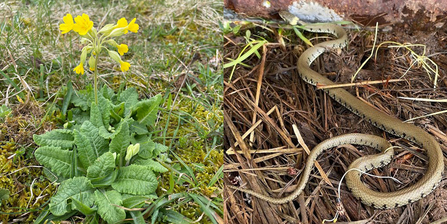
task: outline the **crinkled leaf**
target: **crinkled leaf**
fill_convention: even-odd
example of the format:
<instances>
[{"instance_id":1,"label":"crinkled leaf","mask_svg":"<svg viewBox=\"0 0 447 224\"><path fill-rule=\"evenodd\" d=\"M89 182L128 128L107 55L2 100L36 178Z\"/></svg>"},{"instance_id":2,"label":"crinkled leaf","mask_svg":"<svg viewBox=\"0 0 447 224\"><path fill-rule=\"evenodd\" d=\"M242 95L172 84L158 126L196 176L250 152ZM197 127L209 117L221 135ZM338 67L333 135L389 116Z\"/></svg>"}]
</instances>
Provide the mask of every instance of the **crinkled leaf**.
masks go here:
<instances>
[{"instance_id":1,"label":"crinkled leaf","mask_svg":"<svg viewBox=\"0 0 447 224\"><path fill-rule=\"evenodd\" d=\"M158 156L161 152L166 152L168 149L168 147L162 144L153 142L152 140L148 139L144 142L137 141L139 144L140 142L140 151L138 154L141 158L146 159L154 158Z\"/></svg>"},{"instance_id":2,"label":"crinkled leaf","mask_svg":"<svg viewBox=\"0 0 447 224\"><path fill-rule=\"evenodd\" d=\"M83 111L79 108L73 108L67 112L69 118L70 116L70 112L72 115L72 120L75 121L75 125L82 124L90 119L90 113L86 111ZM71 120L70 118L69 120Z\"/></svg>"},{"instance_id":3,"label":"crinkled leaf","mask_svg":"<svg viewBox=\"0 0 447 224\"><path fill-rule=\"evenodd\" d=\"M99 129L94 126L90 121L85 121L82 125L80 129L82 134L86 135L90 140L93 149L97 155L101 155L106 152L108 151L108 147L109 143L106 139L99 135Z\"/></svg>"},{"instance_id":4,"label":"crinkled leaf","mask_svg":"<svg viewBox=\"0 0 447 224\"><path fill-rule=\"evenodd\" d=\"M98 213L103 219L109 223L116 223L126 218L126 213L123 209L116 206L116 205L121 206L122 202L121 198L121 194L115 190L107 191L104 193L98 190L95 191L96 204L98 207Z\"/></svg>"},{"instance_id":5,"label":"crinkled leaf","mask_svg":"<svg viewBox=\"0 0 447 224\"><path fill-rule=\"evenodd\" d=\"M91 106L90 115L90 121L93 125L99 129L99 135L104 138L107 139L114 138L112 137L116 134L112 133L109 133L104 125L108 125L107 126L110 124L104 124L103 121L100 109L99 109L98 105L93 102L92 102Z\"/></svg>"},{"instance_id":6,"label":"crinkled leaf","mask_svg":"<svg viewBox=\"0 0 447 224\"><path fill-rule=\"evenodd\" d=\"M152 170L152 171L161 173L166 172L169 170L163 166L163 165L158 162L151 159L137 159L133 164L145 166Z\"/></svg>"},{"instance_id":7,"label":"crinkled leaf","mask_svg":"<svg viewBox=\"0 0 447 224\"><path fill-rule=\"evenodd\" d=\"M155 143L155 148L153 154L154 157L159 155L160 153L165 152L168 150L168 147L164 145L159 143Z\"/></svg>"},{"instance_id":8,"label":"crinkled leaf","mask_svg":"<svg viewBox=\"0 0 447 224\"><path fill-rule=\"evenodd\" d=\"M89 180L85 177L74 177L74 178L63 181L59 187L57 192L51 199L49 206L50 210L53 215L60 216L70 211L67 207L68 200L71 198L75 198L76 199L83 204L90 207L93 205L94 201L93 191L94 189L91 184Z\"/></svg>"},{"instance_id":9,"label":"crinkled leaf","mask_svg":"<svg viewBox=\"0 0 447 224\"><path fill-rule=\"evenodd\" d=\"M148 141L141 143L140 144L140 150L138 154L141 158L146 159L153 158L153 152L155 148L155 144L152 140L148 140Z\"/></svg>"},{"instance_id":10,"label":"crinkled leaf","mask_svg":"<svg viewBox=\"0 0 447 224\"><path fill-rule=\"evenodd\" d=\"M111 117L115 119L117 121L121 120L121 118L124 118L125 104L124 102L123 102L119 104L114 106L113 107L111 111Z\"/></svg>"},{"instance_id":11,"label":"crinkled leaf","mask_svg":"<svg viewBox=\"0 0 447 224\"><path fill-rule=\"evenodd\" d=\"M133 123L132 121L132 130L138 134L139 135L144 135L149 133L149 132L146 125L142 124L141 125L138 121L134 121Z\"/></svg>"},{"instance_id":12,"label":"crinkled leaf","mask_svg":"<svg viewBox=\"0 0 447 224\"><path fill-rule=\"evenodd\" d=\"M127 120L123 120L120 125L116 131L116 135L114 137L111 141L109 149L110 152L115 152L123 157L125 154L126 150L130 143L130 138L128 121Z\"/></svg>"},{"instance_id":13,"label":"crinkled leaf","mask_svg":"<svg viewBox=\"0 0 447 224\"><path fill-rule=\"evenodd\" d=\"M74 143L74 138L73 133L71 130L65 129L56 129L49 132L47 132L41 135L33 135L33 138L37 145L42 146L51 146L65 148L72 148L72 147Z\"/></svg>"},{"instance_id":14,"label":"crinkled leaf","mask_svg":"<svg viewBox=\"0 0 447 224\"><path fill-rule=\"evenodd\" d=\"M77 130L74 130L75 143L77 147L77 151L81 164L86 168L95 163L95 160L99 157L98 152L94 151L94 150L90 142L90 139L85 135Z\"/></svg>"},{"instance_id":15,"label":"crinkled leaf","mask_svg":"<svg viewBox=\"0 0 447 224\"><path fill-rule=\"evenodd\" d=\"M119 94L119 98L118 98L120 102L124 102L125 106L124 117L130 114L132 106L133 106L138 103L138 93L137 93L135 88L132 87L125 90Z\"/></svg>"},{"instance_id":16,"label":"crinkled leaf","mask_svg":"<svg viewBox=\"0 0 447 224\"><path fill-rule=\"evenodd\" d=\"M111 104L110 100L106 99L103 95L99 94L98 97L98 107L101 112L102 120L104 125L107 126L109 125L110 121L110 113L112 105Z\"/></svg>"},{"instance_id":17,"label":"crinkled leaf","mask_svg":"<svg viewBox=\"0 0 447 224\"><path fill-rule=\"evenodd\" d=\"M147 126L151 126L154 125L157 115L159 108L159 104L161 103L162 99L161 95L157 93L157 95L149 99L140 101L141 102L136 103L134 107L132 109L132 113L136 112L136 119L138 122Z\"/></svg>"},{"instance_id":18,"label":"crinkled leaf","mask_svg":"<svg viewBox=\"0 0 447 224\"><path fill-rule=\"evenodd\" d=\"M102 127L99 127L99 132L98 132L100 136L106 139L113 139L117 133L118 132L110 132L106 130L104 126L100 126Z\"/></svg>"},{"instance_id":19,"label":"crinkled leaf","mask_svg":"<svg viewBox=\"0 0 447 224\"><path fill-rule=\"evenodd\" d=\"M87 172L87 177L91 179L96 178L103 177L111 174L115 168L115 160L113 155L111 152L107 152L102 155L96 159L96 160L92 165L88 167Z\"/></svg>"},{"instance_id":20,"label":"crinkled leaf","mask_svg":"<svg viewBox=\"0 0 447 224\"><path fill-rule=\"evenodd\" d=\"M107 87L107 85L104 85L101 90L102 97L103 95L105 98L110 100L111 101L115 100L116 96L116 94L115 94L113 89Z\"/></svg>"},{"instance_id":21,"label":"crinkled leaf","mask_svg":"<svg viewBox=\"0 0 447 224\"><path fill-rule=\"evenodd\" d=\"M90 117L90 121L94 126L98 128L103 127L104 127L104 124L102 118L101 112L98 105L96 103L92 102L91 104Z\"/></svg>"},{"instance_id":22,"label":"crinkled leaf","mask_svg":"<svg viewBox=\"0 0 447 224\"><path fill-rule=\"evenodd\" d=\"M70 176L71 168L72 161L73 151L64 150L59 147L48 146L44 146L38 148L35 152L35 156L38 162L48 168L53 172L57 174L66 178Z\"/></svg>"},{"instance_id":23,"label":"crinkled leaf","mask_svg":"<svg viewBox=\"0 0 447 224\"><path fill-rule=\"evenodd\" d=\"M76 93L74 94L73 95L71 101L77 108L81 108L83 111L87 111L90 106L92 101L94 101L94 98L93 91L91 87L92 86L87 86L86 89L74 92Z\"/></svg>"},{"instance_id":24,"label":"crinkled leaf","mask_svg":"<svg viewBox=\"0 0 447 224\"><path fill-rule=\"evenodd\" d=\"M148 168L144 166L136 165L131 165L126 167L122 167L118 176L114 183L112 183L112 187L118 191L122 193L137 194L141 195L142 194L149 194L154 193L158 185L158 182L154 173Z\"/></svg>"}]
</instances>

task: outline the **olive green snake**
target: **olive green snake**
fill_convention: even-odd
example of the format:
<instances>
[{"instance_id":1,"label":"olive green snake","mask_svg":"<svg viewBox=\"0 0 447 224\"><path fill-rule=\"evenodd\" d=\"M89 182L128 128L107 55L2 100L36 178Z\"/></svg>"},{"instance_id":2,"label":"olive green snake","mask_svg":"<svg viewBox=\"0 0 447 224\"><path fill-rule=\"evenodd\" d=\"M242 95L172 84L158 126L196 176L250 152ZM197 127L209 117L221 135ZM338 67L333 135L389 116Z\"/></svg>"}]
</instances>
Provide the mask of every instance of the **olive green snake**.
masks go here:
<instances>
[{"instance_id":1,"label":"olive green snake","mask_svg":"<svg viewBox=\"0 0 447 224\"><path fill-rule=\"evenodd\" d=\"M405 205L418 200L426 196L436 188L442 178L444 169L443 154L439 144L435 138L422 129L410 123L405 123L398 119L379 111L355 97L347 91L341 88L323 89L330 97L354 113L375 126L389 133L413 142L426 150L428 157L428 166L425 173L419 181L403 189L392 192L379 192L371 190L360 181L361 172L356 171L348 172L346 176L346 183L353 195L366 205L382 209L388 209ZM392 159L394 151L389 143L384 139L373 135L359 134L347 134L325 140L315 147L308 156L305 168L298 183L296 188L290 195L280 198L271 197L246 189L233 186L229 187L249 194L271 203L282 204L294 200L304 189L317 156L327 149L340 145L347 144L366 145L382 150L380 154L364 156L357 159L349 166L348 170L357 169L364 172L388 164ZM317 33L326 33L334 35L337 39L331 40L314 45L301 54L297 64L299 75L303 80L312 85L320 84L325 85L335 84L309 67L313 61L326 51L346 47L348 38L345 30L340 26L333 24L313 24L304 26L305 31Z\"/></svg>"}]
</instances>

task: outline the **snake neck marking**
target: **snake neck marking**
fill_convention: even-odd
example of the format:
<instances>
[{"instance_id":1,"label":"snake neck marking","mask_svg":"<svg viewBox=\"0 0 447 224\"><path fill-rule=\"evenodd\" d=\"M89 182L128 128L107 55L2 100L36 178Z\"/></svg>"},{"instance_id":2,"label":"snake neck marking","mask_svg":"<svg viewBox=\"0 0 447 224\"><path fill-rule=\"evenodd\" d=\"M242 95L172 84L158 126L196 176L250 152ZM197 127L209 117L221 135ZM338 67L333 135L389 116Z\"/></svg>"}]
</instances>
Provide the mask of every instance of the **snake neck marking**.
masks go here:
<instances>
[{"instance_id":1,"label":"snake neck marking","mask_svg":"<svg viewBox=\"0 0 447 224\"><path fill-rule=\"evenodd\" d=\"M403 189L393 192L379 192L371 190L362 183L360 179L361 174L358 172L349 172L346 176L346 182L353 195L367 205L381 209L387 209L402 206L420 199L431 193L438 185L442 177L444 169L444 157L439 145L435 138L420 128L408 123L404 123L400 120L375 109L355 97L345 90L340 88L323 90L333 99L351 111L369 122L375 126L389 133L411 141L424 148L428 156L428 166L425 175L416 183ZM275 198L263 195L253 191L232 186L227 187L247 193L266 201L277 204L282 204L294 200L302 191L308 179L315 160L318 155L325 150L341 144L352 144L367 145L382 150L390 144L383 139L376 136L360 134L349 134L335 137L322 142L313 149L307 160L305 169L296 189L288 196L280 198ZM339 26L331 24L325 24L321 25L309 25L304 29L310 32L323 33L328 33L337 37L337 39L319 43L303 52L298 61L298 68L300 77L309 84L314 85L319 84L330 85L334 83L310 68L311 63L328 49L341 48L345 47L347 43L347 35L343 28ZM356 160L350 165L348 169L356 168L365 171L385 165L390 162L394 152L393 150L386 150L379 154L362 157Z\"/></svg>"}]
</instances>

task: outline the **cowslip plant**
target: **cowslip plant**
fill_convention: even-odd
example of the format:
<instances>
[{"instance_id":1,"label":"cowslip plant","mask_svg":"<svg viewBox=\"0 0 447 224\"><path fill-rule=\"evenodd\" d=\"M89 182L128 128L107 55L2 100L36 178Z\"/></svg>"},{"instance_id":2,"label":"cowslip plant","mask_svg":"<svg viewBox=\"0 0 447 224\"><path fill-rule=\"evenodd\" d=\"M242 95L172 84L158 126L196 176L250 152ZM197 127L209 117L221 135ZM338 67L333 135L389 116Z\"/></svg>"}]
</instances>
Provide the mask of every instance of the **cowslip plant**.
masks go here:
<instances>
[{"instance_id":1,"label":"cowslip plant","mask_svg":"<svg viewBox=\"0 0 447 224\"><path fill-rule=\"evenodd\" d=\"M56 129L41 135L33 135L34 140L39 147L35 152L35 156L39 163L43 165L51 171L51 176L56 176L60 185L56 194L51 198L48 211L43 213L38 221L63 219L79 213L86 215L86 223L99 221L99 217L109 223L116 223L128 218L136 220L143 220L143 214L138 209L157 197L155 191L158 185L158 178L159 174L168 170L159 162L169 162L166 155L167 147L152 140L153 133L156 131L154 126L162 97L158 95L148 99L138 100L138 94L134 88L129 88L116 94L107 87L103 87L98 94L98 104L94 100L94 94L90 86L83 90L73 92L70 98L70 108L67 112L67 120L62 129Z\"/></svg>"},{"instance_id":2,"label":"cowslip plant","mask_svg":"<svg viewBox=\"0 0 447 224\"><path fill-rule=\"evenodd\" d=\"M62 18L64 22L59 28L62 34L66 34L72 30L81 36L81 44L87 44L83 47L79 65L74 68L74 71L78 74L84 74L84 65L89 54L91 54L88 61L89 69L94 73L94 80L95 102L98 102L97 95L97 80L98 76L97 65L99 57L102 51L107 51L108 55L115 61L120 64L120 68L123 72L128 71L130 67L130 63L123 61L120 56L128 52L128 46L125 44L119 44L112 38L124 35L129 31L137 33L139 29L139 25L135 23L136 19L135 17L129 24L125 18L119 19L116 24L108 24L106 25L98 31L93 27L94 23L90 19L88 15L84 14L82 16L78 16L73 20L72 14L68 14ZM117 49L117 51L108 49L107 46L113 47Z\"/></svg>"},{"instance_id":3,"label":"cowslip plant","mask_svg":"<svg viewBox=\"0 0 447 224\"><path fill-rule=\"evenodd\" d=\"M158 186L159 174L168 171L160 162L170 162L166 155L167 147L153 141L153 136L156 131L154 126L162 99L160 94L148 99L139 100L137 91L132 87L116 93L105 85L99 92L97 86L97 64L100 53L106 51L111 58L119 63L122 71L128 71L130 64L121 60L120 56L128 51L127 45L123 44L118 45L113 38L130 32L137 32L139 28L134 19L129 23L123 17L115 24L108 24L97 32L86 13L73 19L69 13L63 19L64 23L59 27L63 34L73 31L81 35L81 43L85 44L82 50L80 64L73 70L83 75L85 62L90 54L88 65L94 76L94 87L88 86L84 90L74 91L70 81L67 87L67 93L62 104L63 128L53 130L41 135L34 135L33 139L39 147L34 154L38 162L44 166L47 176L60 184L56 193L50 200L48 207L37 219L36 224L52 220L63 220L81 213L86 216L85 223L98 223L101 219L108 223L115 223L130 219L137 223L144 222L142 207L159 197L155 193ZM117 51L108 49L109 46L115 47Z\"/></svg>"}]
</instances>

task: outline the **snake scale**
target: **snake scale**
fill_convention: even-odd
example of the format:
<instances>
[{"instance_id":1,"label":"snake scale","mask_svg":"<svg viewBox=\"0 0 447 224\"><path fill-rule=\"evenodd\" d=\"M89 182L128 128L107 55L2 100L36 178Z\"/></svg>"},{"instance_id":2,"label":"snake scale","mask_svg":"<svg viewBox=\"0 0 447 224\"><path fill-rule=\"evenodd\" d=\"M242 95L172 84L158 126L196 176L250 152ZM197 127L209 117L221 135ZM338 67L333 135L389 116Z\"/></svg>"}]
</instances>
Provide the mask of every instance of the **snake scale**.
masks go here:
<instances>
[{"instance_id":1,"label":"snake scale","mask_svg":"<svg viewBox=\"0 0 447 224\"><path fill-rule=\"evenodd\" d=\"M436 188L442 178L444 169L443 155L439 143L429 134L422 129L381 112L355 97L347 91L341 88L324 90L330 97L351 111L375 126L389 133L413 142L426 150L428 157L428 166L425 175L417 182L403 189L392 192L380 192L374 191L364 185L360 179L361 173L356 171L349 172L346 176L346 183L353 195L366 205L381 209L388 209L405 205L418 200L426 196ZM373 135L359 134L347 134L325 140L315 147L308 156L305 168L296 188L290 195L280 198L274 198L246 189L233 186L228 186L274 204L282 204L294 200L304 189L317 156L327 149L344 144L366 145L379 149L382 153L358 158L350 165L349 169L356 168L366 172L371 169L383 166L389 163L394 155L394 151L388 142L382 138ZM310 68L311 63L324 52L333 49L344 48L347 44L347 35L342 27L332 24L313 24L303 27L307 31L317 33L326 33L334 35L337 39L320 43L307 49L298 59L298 66L299 74L303 80L312 85L320 84L329 85L334 83Z\"/></svg>"}]
</instances>

